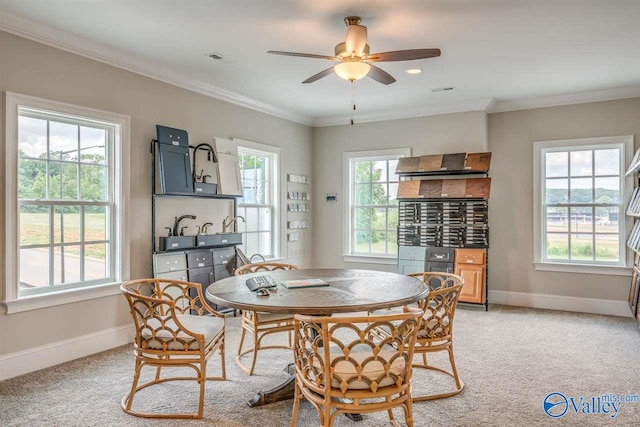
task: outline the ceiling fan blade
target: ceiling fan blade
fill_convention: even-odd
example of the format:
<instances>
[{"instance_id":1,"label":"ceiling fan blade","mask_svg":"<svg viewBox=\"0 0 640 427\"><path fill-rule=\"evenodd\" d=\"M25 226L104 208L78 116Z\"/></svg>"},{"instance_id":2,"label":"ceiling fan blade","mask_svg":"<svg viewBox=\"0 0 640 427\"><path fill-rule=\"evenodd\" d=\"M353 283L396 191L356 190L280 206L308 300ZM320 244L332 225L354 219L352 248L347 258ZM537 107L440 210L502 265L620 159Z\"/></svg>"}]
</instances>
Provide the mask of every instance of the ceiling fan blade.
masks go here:
<instances>
[{"instance_id":1,"label":"ceiling fan blade","mask_svg":"<svg viewBox=\"0 0 640 427\"><path fill-rule=\"evenodd\" d=\"M393 83L397 80L385 71L380 68L373 65L369 64L371 68L368 73L367 76L380 83L387 85Z\"/></svg>"},{"instance_id":2,"label":"ceiling fan blade","mask_svg":"<svg viewBox=\"0 0 640 427\"><path fill-rule=\"evenodd\" d=\"M347 31L345 41L345 46L348 57L352 55L356 56L362 56L366 45L367 37L367 28L363 26L359 25L349 25Z\"/></svg>"},{"instance_id":3,"label":"ceiling fan blade","mask_svg":"<svg viewBox=\"0 0 640 427\"><path fill-rule=\"evenodd\" d=\"M334 61L340 61L340 59L336 57L331 56L311 54L301 53L290 52L280 51L270 51L266 52L269 54L273 54L286 56L303 57L307 58L324 59Z\"/></svg>"},{"instance_id":4,"label":"ceiling fan blade","mask_svg":"<svg viewBox=\"0 0 640 427\"><path fill-rule=\"evenodd\" d=\"M301 83L304 83L302 84L312 83L320 79L329 75L334 72L333 66L329 68L324 70L310 77Z\"/></svg>"},{"instance_id":5,"label":"ceiling fan blade","mask_svg":"<svg viewBox=\"0 0 640 427\"><path fill-rule=\"evenodd\" d=\"M441 53L440 49L435 48L433 49L417 49L393 51L388 52L376 53L370 55L364 60L375 62L380 62L403 61L439 57Z\"/></svg>"}]
</instances>

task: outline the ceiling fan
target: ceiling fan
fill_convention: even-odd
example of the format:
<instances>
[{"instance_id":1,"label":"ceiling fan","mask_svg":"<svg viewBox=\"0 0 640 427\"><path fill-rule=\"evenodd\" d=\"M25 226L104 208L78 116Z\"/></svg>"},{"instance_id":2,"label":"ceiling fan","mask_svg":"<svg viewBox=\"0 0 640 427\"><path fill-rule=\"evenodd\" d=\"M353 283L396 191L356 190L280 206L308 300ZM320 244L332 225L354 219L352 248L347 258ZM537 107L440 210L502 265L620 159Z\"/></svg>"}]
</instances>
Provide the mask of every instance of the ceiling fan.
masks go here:
<instances>
[{"instance_id":1,"label":"ceiling fan","mask_svg":"<svg viewBox=\"0 0 640 427\"><path fill-rule=\"evenodd\" d=\"M311 54L280 51L267 51L271 54L320 59L335 61L340 63L308 78L303 83L311 83L329 75L334 71L345 80L354 81L367 76L383 84L387 85L396 82L395 78L380 68L370 63L375 62L405 61L437 57L441 55L441 50L436 48L428 49L415 49L394 51L370 54L370 48L367 42L367 27L360 25L361 17L349 16L344 19L347 29L345 41L335 46L335 56L330 56Z\"/></svg>"}]
</instances>

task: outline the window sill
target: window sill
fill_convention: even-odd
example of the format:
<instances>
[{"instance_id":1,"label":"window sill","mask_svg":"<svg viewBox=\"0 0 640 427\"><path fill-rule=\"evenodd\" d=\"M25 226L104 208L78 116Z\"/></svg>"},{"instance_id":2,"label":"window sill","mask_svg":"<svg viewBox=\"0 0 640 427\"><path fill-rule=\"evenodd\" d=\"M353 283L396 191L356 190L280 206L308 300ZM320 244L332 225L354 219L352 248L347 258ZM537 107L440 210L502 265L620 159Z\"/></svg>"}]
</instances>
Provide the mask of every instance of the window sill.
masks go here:
<instances>
[{"instance_id":1,"label":"window sill","mask_svg":"<svg viewBox=\"0 0 640 427\"><path fill-rule=\"evenodd\" d=\"M354 263L367 263L374 264L393 265L397 265L397 257L382 256L368 255L361 255L347 254L343 256L345 262Z\"/></svg>"},{"instance_id":2,"label":"window sill","mask_svg":"<svg viewBox=\"0 0 640 427\"><path fill-rule=\"evenodd\" d=\"M632 269L628 267L618 266L599 266L580 264L553 263L549 262L533 262L536 271L566 272L571 273L593 274L617 276L626 276L630 277L632 274Z\"/></svg>"},{"instance_id":3,"label":"window sill","mask_svg":"<svg viewBox=\"0 0 640 427\"><path fill-rule=\"evenodd\" d=\"M89 287L61 290L48 293L28 296L13 300L5 301L0 303L5 309L6 314L12 314L56 306L120 294L120 282L102 284Z\"/></svg>"}]
</instances>

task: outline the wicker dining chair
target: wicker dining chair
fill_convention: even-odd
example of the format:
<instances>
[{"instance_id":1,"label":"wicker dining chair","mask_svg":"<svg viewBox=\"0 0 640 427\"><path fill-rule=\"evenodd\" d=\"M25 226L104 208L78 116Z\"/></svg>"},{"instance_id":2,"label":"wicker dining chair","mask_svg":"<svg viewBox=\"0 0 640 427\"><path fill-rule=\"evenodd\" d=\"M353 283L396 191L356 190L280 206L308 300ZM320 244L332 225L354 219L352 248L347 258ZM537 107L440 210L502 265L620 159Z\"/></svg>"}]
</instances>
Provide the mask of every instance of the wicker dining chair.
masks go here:
<instances>
[{"instance_id":1,"label":"wicker dining chair","mask_svg":"<svg viewBox=\"0 0 640 427\"><path fill-rule=\"evenodd\" d=\"M242 316L242 330L240 342L235 360L238 365L249 375L253 375L256 363L258 351L266 349L282 348L287 349L292 349L292 343L291 334L293 330L293 315L289 314L278 314L244 310ZM264 262L260 263L254 263L241 266L235 272L235 276L259 272L267 272L275 270L297 270L300 268L290 264L270 262ZM272 333L285 332L289 334L288 341L288 345L272 344L274 345L262 345L262 339ZM253 346L243 351L245 336L247 332L251 334L253 338ZM242 357L248 353L252 353L251 367L246 366L242 361Z\"/></svg>"},{"instance_id":2,"label":"wicker dining chair","mask_svg":"<svg viewBox=\"0 0 640 427\"><path fill-rule=\"evenodd\" d=\"M453 322L458 300L463 283L463 279L458 275L436 272L411 273L410 276L419 278L432 288L426 299L419 302L419 306L424 313L415 349L414 355L422 354L422 363L414 363L412 366L441 372L454 378L455 386L453 391L442 393L414 396L412 400L417 401L430 400L452 396L461 392L464 387L464 383L459 377L455 362L453 346ZM427 353L447 351L451 367L451 371L428 364Z\"/></svg>"},{"instance_id":3,"label":"wicker dining chair","mask_svg":"<svg viewBox=\"0 0 640 427\"><path fill-rule=\"evenodd\" d=\"M343 413L362 413L386 411L392 423L396 424L392 409L398 407L403 409L407 426L413 426L411 388L410 383L412 371L411 363L422 311L410 308L406 313L378 316L330 317L295 315L294 346L295 376L295 389L294 404L290 426L295 426L301 399L306 398L318 411L321 427L332 426L336 415ZM381 327L389 333L385 338L377 339L370 332Z\"/></svg>"},{"instance_id":4,"label":"wicker dining chair","mask_svg":"<svg viewBox=\"0 0 640 427\"><path fill-rule=\"evenodd\" d=\"M176 280L158 279L142 279L122 283L121 288L128 302L135 326L134 352L135 366L133 381L130 390L123 398L121 404L124 412L135 416L149 418L202 418L203 411L205 380L226 380L224 343L225 327L225 318L209 306L204 298L200 284ZM197 413L186 414L164 413L143 413L132 410L135 395L138 391L157 384L178 380L196 380L200 387ZM190 367L196 372L195 376L161 378L161 369L169 367ZM207 377L207 361L218 350L221 357L221 377ZM146 366L156 367L156 378L138 386L142 368ZM174 396L167 396L167 400L175 401Z\"/></svg>"}]
</instances>

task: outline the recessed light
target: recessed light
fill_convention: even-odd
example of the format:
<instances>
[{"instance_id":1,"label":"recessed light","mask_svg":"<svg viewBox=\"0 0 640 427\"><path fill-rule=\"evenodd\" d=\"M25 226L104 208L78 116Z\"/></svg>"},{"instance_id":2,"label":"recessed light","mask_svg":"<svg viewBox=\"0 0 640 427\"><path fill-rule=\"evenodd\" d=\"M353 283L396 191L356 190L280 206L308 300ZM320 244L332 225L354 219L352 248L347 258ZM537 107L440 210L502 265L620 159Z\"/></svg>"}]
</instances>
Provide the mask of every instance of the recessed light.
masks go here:
<instances>
[{"instance_id":1,"label":"recessed light","mask_svg":"<svg viewBox=\"0 0 640 427\"><path fill-rule=\"evenodd\" d=\"M422 71L422 69L416 68L410 68L412 69L407 69L404 71L408 74L413 75L420 74Z\"/></svg>"}]
</instances>

